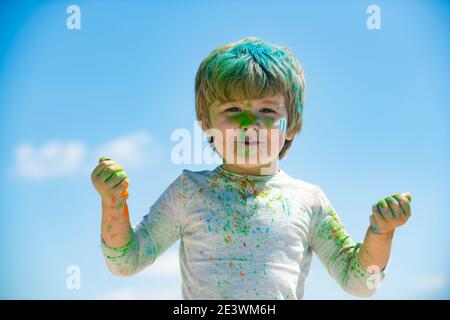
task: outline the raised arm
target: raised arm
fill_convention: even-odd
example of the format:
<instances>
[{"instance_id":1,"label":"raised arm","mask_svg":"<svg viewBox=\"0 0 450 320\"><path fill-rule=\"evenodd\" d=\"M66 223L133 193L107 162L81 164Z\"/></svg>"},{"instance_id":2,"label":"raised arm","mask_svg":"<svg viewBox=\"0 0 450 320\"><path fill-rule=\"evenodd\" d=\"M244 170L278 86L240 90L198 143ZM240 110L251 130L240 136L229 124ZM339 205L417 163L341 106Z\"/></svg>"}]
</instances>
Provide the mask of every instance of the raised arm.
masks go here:
<instances>
[{"instance_id":1,"label":"raised arm","mask_svg":"<svg viewBox=\"0 0 450 320\"><path fill-rule=\"evenodd\" d=\"M150 208L148 213L135 228L131 227L126 200L128 196L128 179L126 173L114 162L100 158L101 162L91 175L95 187L102 197L102 217L101 246L108 268L113 274L123 276L134 275L153 263L155 259L181 237L184 209L179 201L185 177L181 175L166 189ZM106 178L100 178L113 176L105 182ZM109 182L114 179L119 181ZM122 190L116 189L122 186Z\"/></svg>"},{"instance_id":2,"label":"raised arm","mask_svg":"<svg viewBox=\"0 0 450 320\"><path fill-rule=\"evenodd\" d=\"M114 248L121 247L127 244L131 239L131 228L127 204L129 181L127 174L122 167L107 157L103 157L99 159L99 163L93 171L91 175L91 180L95 188L101 197L102 211L101 236L107 245Z\"/></svg>"}]
</instances>

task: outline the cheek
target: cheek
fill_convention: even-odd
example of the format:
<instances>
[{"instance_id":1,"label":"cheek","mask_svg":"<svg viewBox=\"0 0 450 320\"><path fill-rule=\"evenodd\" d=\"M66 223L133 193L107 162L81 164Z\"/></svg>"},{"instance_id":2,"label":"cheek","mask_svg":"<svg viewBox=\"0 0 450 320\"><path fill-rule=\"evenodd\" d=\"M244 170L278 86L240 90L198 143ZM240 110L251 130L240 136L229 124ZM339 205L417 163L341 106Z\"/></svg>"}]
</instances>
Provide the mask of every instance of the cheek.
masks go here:
<instances>
[{"instance_id":1,"label":"cheek","mask_svg":"<svg viewBox=\"0 0 450 320\"><path fill-rule=\"evenodd\" d=\"M271 149L277 149L281 150L284 144L285 140L285 136L278 132L278 134L273 133L273 136L271 136L270 131L269 129L267 134L266 139L268 145L271 146ZM272 130L278 130L277 128L273 128Z\"/></svg>"},{"instance_id":2,"label":"cheek","mask_svg":"<svg viewBox=\"0 0 450 320\"><path fill-rule=\"evenodd\" d=\"M269 135L272 130L279 130L279 134L283 136L285 136L287 127L287 121L286 117L266 117L262 119L263 126L264 124L264 129L266 129Z\"/></svg>"},{"instance_id":3,"label":"cheek","mask_svg":"<svg viewBox=\"0 0 450 320\"><path fill-rule=\"evenodd\" d=\"M279 122L279 126L280 132L283 136L285 136L287 127L287 119L284 117L282 117Z\"/></svg>"},{"instance_id":4,"label":"cheek","mask_svg":"<svg viewBox=\"0 0 450 320\"><path fill-rule=\"evenodd\" d=\"M223 116L225 117L220 117L216 119L215 123L215 127L220 130L224 130L228 128L236 128L237 126L237 122L236 120L231 118L232 117L227 117Z\"/></svg>"},{"instance_id":5,"label":"cheek","mask_svg":"<svg viewBox=\"0 0 450 320\"><path fill-rule=\"evenodd\" d=\"M224 139L226 139L227 135L227 128L228 130L228 135L233 135L235 134L235 130L239 129L239 125L235 123L237 121L229 117L222 117L217 119L216 118L215 127L215 128L221 131L223 135Z\"/></svg>"},{"instance_id":6,"label":"cheek","mask_svg":"<svg viewBox=\"0 0 450 320\"><path fill-rule=\"evenodd\" d=\"M262 121L264 128L269 130L270 129L274 127L274 122L275 124L276 119L272 117L264 117L262 120Z\"/></svg>"},{"instance_id":7,"label":"cheek","mask_svg":"<svg viewBox=\"0 0 450 320\"><path fill-rule=\"evenodd\" d=\"M215 129L219 130L221 137L217 137L215 138L215 142L216 148L218 148L221 152L221 153L225 152L225 146L235 140L234 139L234 138L228 136L232 136L234 131L237 127L234 125L234 121L232 119L225 117L219 117L214 120L213 124ZM222 143L219 142L221 141Z\"/></svg>"}]
</instances>

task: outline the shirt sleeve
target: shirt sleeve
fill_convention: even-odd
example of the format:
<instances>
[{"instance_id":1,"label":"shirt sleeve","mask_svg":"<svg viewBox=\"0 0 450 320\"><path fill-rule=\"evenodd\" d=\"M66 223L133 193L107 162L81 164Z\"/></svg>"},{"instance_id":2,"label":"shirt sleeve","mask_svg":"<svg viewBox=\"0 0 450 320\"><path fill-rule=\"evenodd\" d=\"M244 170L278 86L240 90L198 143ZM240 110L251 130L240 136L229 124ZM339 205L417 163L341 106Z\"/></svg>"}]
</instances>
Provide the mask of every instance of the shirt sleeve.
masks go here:
<instances>
[{"instance_id":1,"label":"shirt sleeve","mask_svg":"<svg viewBox=\"0 0 450 320\"><path fill-rule=\"evenodd\" d=\"M313 206L313 212L311 236L311 247L334 280L347 292L355 296L364 297L370 297L376 290L377 286L384 278L384 269L374 273L369 273L361 264L358 253L361 249L362 242L354 242L346 231L331 203L320 187L317 187L316 202Z\"/></svg>"},{"instance_id":2,"label":"shirt sleeve","mask_svg":"<svg viewBox=\"0 0 450 320\"><path fill-rule=\"evenodd\" d=\"M150 208L148 213L143 218L140 223L131 230L131 239L129 243L119 248L113 248L108 246L101 237L101 244L102 252L109 269L113 274L123 276L134 275L153 263L155 260L182 236L185 212L185 204L187 177L182 173L179 177L174 180L160 196Z\"/></svg>"}]
</instances>

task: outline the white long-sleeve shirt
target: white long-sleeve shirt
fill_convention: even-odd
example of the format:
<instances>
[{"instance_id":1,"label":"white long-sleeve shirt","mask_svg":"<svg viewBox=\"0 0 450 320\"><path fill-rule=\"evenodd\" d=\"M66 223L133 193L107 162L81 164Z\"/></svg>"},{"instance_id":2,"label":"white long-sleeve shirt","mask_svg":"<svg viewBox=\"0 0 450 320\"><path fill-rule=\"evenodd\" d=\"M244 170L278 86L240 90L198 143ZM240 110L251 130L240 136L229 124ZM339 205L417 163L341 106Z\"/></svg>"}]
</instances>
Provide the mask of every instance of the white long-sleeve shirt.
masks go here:
<instances>
[{"instance_id":1,"label":"white long-sleeve shirt","mask_svg":"<svg viewBox=\"0 0 450 320\"><path fill-rule=\"evenodd\" d=\"M139 224L133 228L131 242L120 248L110 248L101 239L102 251L111 272L118 275L133 275L149 265L180 238L179 252L183 299L302 299L304 290L304 283L309 271L313 252L315 252L329 273L345 291L357 296L371 296L375 290L368 286L369 274L362 266L358 257L361 243L355 243L346 232L333 207L320 187L289 176L281 169L271 176L257 176L236 174L219 166L213 170L193 171L184 169L155 202ZM381 272L381 281L385 273Z\"/></svg>"}]
</instances>

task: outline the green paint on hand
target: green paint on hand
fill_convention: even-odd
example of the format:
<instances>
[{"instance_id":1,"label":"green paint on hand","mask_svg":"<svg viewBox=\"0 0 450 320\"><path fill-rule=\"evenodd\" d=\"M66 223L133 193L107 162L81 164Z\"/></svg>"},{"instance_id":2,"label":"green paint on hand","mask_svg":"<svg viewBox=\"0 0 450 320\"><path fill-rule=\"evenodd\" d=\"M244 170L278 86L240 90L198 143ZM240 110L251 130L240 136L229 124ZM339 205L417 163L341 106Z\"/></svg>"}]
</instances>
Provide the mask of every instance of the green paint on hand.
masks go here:
<instances>
[{"instance_id":1,"label":"green paint on hand","mask_svg":"<svg viewBox=\"0 0 450 320\"><path fill-rule=\"evenodd\" d=\"M400 194L405 197L406 197L409 202L411 201L411 194L408 192Z\"/></svg>"},{"instance_id":2,"label":"green paint on hand","mask_svg":"<svg viewBox=\"0 0 450 320\"><path fill-rule=\"evenodd\" d=\"M111 160L109 157L100 157L99 159L99 163L103 162L101 161Z\"/></svg>"}]
</instances>

